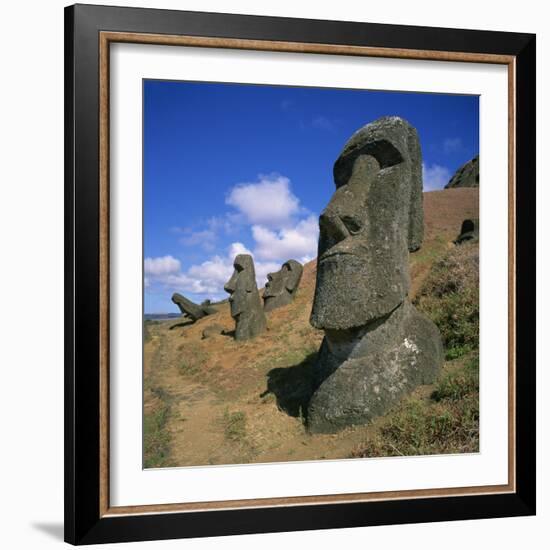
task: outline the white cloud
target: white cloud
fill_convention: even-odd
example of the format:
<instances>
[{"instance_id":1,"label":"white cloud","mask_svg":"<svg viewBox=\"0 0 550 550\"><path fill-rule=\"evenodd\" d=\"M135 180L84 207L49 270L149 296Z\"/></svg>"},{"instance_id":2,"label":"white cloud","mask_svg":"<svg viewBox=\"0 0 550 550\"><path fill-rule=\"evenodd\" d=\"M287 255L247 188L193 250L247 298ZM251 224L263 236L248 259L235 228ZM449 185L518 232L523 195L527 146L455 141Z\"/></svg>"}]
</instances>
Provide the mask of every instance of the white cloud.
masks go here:
<instances>
[{"instance_id":1,"label":"white cloud","mask_svg":"<svg viewBox=\"0 0 550 550\"><path fill-rule=\"evenodd\" d=\"M172 231L184 235L180 238L179 242L185 246L199 246L208 251L214 251L220 233L223 232L228 235L233 234L238 230L237 226L242 223L241 215L237 214L226 213L224 216L212 217L201 223L204 229L197 229L190 227L178 227L172 228Z\"/></svg>"},{"instance_id":2,"label":"white cloud","mask_svg":"<svg viewBox=\"0 0 550 550\"><path fill-rule=\"evenodd\" d=\"M254 225L252 228L252 234L256 243L255 254L259 259L266 260L276 260L285 261L289 259L296 259L303 262L308 261L315 257L317 252L318 232L318 222L315 216L311 215L309 217L301 221L291 228L284 228L278 231L274 231L261 225Z\"/></svg>"},{"instance_id":3,"label":"white cloud","mask_svg":"<svg viewBox=\"0 0 550 550\"><path fill-rule=\"evenodd\" d=\"M239 242L235 242L230 245L228 255L231 259L232 262L237 255L242 254L248 254L253 255L251 251L247 249L245 245Z\"/></svg>"},{"instance_id":4,"label":"white cloud","mask_svg":"<svg viewBox=\"0 0 550 550\"><path fill-rule=\"evenodd\" d=\"M250 251L242 242L232 242L223 252L213 255L205 261L183 269L179 260L171 256L145 259L145 286L170 295L175 291L190 295L191 300L201 296L217 299L228 296L222 288L232 275L234 258L239 254L250 254L254 259L258 288L264 287L269 272L278 271L285 260L294 259L304 263L314 258L317 252L318 222L316 217L300 206L300 200L292 193L289 179L279 174L259 175L258 182L239 184L232 189L225 200L227 204L233 206L236 210L203 222L198 228L172 228L180 237L180 242L186 246L200 246L207 250L213 250L218 243L221 232L228 234L244 230L243 224L247 224L251 232L254 245Z\"/></svg>"},{"instance_id":5,"label":"white cloud","mask_svg":"<svg viewBox=\"0 0 550 550\"><path fill-rule=\"evenodd\" d=\"M155 276L170 274L176 273L180 271L181 267L180 261L170 255L166 255L168 256L153 258L147 257L144 262L144 271L146 275Z\"/></svg>"},{"instance_id":6,"label":"white cloud","mask_svg":"<svg viewBox=\"0 0 550 550\"><path fill-rule=\"evenodd\" d=\"M223 286L229 279L233 271L233 262L236 254L248 254L252 253L241 243L235 242L228 247L226 256L216 255L204 262L192 266L186 271L182 271L180 262L172 257L156 258L146 258L146 271L145 286L150 288L153 283L162 286L169 293L176 291L204 295L212 297L221 297L224 293ZM158 268L162 265L166 268ZM153 265L154 269L150 270Z\"/></svg>"},{"instance_id":7,"label":"white cloud","mask_svg":"<svg viewBox=\"0 0 550 550\"><path fill-rule=\"evenodd\" d=\"M447 154L458 152L462 149L462 140L458 136L454 138L448 138L444 140L443 145L444 152Z\"/></svg>"},{"instance_id":8,"label":"white cloud","mask_svg":"<svg viewBox=\"0 0 550 550\"><path fill-rule=\"evenodd\" d=\"M445 185L449 182L451 175L450 171L445 167L435 164L429 166L423 163L422 167L423 171L423 191L430 191L443 189Z\"/></svg>"},{"instance_id":9,"label":"white cloud","mask_svg":"<svg viewBox=\"0 0 550 550\"><path fill-rule=\"evenodd\" d=\"M217 238L216 232L209 229L200 231L195 231L187 230L183 232L187 235L180 239L180 243L186 246L195 246L199 245L206 250L214 250L215 242Z\"/></svg>"},{"instance_id":10,"label":"white cloud","mask_svg":"<svg viewBox=\"0 0 550 550\"><path fill-rule=\"evenodd\" d=\"M260 175L258 183L244 183L236 185L229 193L226 199L226 203L236 208L245 218L248 223L280 228L290 224L293 217L301 211L299 200L291 191L289 179L278 174Z\"/></svg>"}]
</instances>

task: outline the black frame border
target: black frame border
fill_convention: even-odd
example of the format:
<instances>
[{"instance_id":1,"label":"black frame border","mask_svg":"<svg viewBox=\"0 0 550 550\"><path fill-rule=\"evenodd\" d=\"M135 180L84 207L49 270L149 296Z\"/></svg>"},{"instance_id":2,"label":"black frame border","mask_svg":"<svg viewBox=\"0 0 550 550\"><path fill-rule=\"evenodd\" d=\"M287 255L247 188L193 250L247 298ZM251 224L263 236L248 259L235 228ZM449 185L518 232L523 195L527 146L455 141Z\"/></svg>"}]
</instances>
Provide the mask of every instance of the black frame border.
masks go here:
<instances>
[{"instance_id":1,"label":"black frame border","mask_svg":"<svg viewBox=\"0 0 550 550\"><path fill-rule=\"evenodd\" d=\"M241 15L85 5L65 7L65 541L74 544L120 542L394 524L534 515L536 507L535 324L536 72L536 36L530 34ZM106 31L313 43L508 55L515 56L516 180L516 299L516 493L305 505L100 517L99 488L100 454L99 349L99 31Z\"/></svg>"}]
</instances>

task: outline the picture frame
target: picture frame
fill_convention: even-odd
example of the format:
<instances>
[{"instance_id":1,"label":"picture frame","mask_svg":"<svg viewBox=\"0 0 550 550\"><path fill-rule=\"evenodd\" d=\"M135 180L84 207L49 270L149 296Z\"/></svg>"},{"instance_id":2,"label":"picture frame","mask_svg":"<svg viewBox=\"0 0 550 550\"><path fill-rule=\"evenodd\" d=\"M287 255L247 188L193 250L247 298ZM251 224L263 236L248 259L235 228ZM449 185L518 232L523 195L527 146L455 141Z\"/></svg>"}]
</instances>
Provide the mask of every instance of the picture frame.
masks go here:
<instances>
[{"instance_id":1,"label":"picture frame","mask_svg":"<svg viewBox=\"0 0 550 550\"><path fill-rule=\"evenodd\" d=\"M133 8L77 5L65 9L65 504L65 541L74 544L85 544L255 533L535 515L535 143L535 86L536 36L529 34L465 30ZM110 207L109 189L110 146L109 123L110 46L115 43L136 43L153 45L388 58L506 65L508 72L508 258L508 358L508 483L503 485L395 491L376 494L354 493L212 502L178 503L112 507L109 494L109 351L110 347L109 312Z\"/></svg>"}]
</instances>

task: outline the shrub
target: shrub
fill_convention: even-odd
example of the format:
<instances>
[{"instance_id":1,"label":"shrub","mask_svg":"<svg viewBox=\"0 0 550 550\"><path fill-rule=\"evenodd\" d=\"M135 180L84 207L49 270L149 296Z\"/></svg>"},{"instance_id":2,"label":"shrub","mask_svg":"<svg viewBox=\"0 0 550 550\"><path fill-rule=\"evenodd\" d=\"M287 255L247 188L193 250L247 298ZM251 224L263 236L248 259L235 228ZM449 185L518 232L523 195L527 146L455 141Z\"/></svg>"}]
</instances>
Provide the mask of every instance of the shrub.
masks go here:
<instances>
[{"instance_id":1,"label":"shrub","mask_svg":"<svg viewBox=\"0 0 550 550\"><path fill-rule=\"evenodd\" d=\"M417 307L436 323L441 333L446 351L446 358L452 360L479 348L479 252L477 243L467 243L455 247L433 266L418 295L414 302Z\"/></svg>"}]
</instances>

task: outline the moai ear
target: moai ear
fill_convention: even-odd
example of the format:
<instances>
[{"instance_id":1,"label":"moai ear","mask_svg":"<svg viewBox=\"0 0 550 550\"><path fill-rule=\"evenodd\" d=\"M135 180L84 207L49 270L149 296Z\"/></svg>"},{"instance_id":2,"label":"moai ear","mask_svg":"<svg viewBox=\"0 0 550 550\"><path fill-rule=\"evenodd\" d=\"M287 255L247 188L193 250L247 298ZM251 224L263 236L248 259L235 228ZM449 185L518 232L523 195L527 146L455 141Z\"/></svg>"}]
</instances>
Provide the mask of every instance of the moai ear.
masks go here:
<instances>
[{"instance_id":1,"label":"moai ear","mask_svg":"<svg viewBox=\"0 0 550 550\"><path fill-rule=\"evenodd\" d=\"M408 131L407 141L410 157L411 174L410 189L409 216L408 239L408 248L411 253L419 249L423 243L424 229L423 194L422 167L422 157L420 144L417 132L413 127L409 126Z\"/></svg>"}]
</instances>

